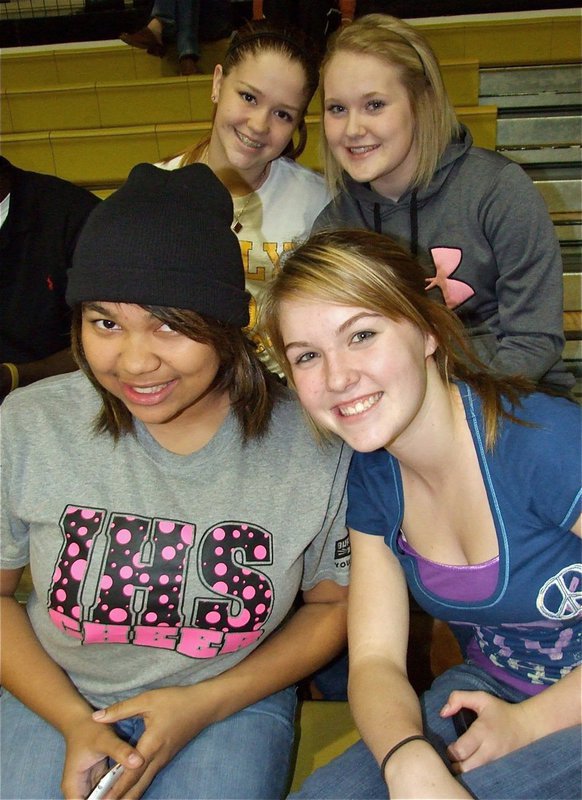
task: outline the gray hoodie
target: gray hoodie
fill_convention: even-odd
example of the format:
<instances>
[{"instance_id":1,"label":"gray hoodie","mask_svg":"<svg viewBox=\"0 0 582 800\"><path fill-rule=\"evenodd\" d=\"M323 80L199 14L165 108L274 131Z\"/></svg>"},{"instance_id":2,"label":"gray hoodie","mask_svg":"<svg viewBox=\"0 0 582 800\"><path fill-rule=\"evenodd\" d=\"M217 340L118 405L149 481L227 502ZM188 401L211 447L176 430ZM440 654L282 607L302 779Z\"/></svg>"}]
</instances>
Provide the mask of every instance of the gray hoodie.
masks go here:
<instances>
[{"instance_id":1,"label":"gray hoodie","mask_svg":"<svg viewBox=\"0 0 582 800\"><path fill-rule=\"evenodd\" d=\"M313 231L328 228L366 228L389 235L417 256L427 275L427 289L439 288L447 305L457 313L472 338L476 352L485 363L500 373L524 375L534 380L566 388L573 385L574 379L561 360L563 345L563 276L559 245L543 198L520 166L497 153L473 146L470 132L463 127L461 138L447 147L428 188L408 191L397 201L383 197L366 184L360 184L345 175L346 188L318 216Z\"/></svg>"}]
</instances>

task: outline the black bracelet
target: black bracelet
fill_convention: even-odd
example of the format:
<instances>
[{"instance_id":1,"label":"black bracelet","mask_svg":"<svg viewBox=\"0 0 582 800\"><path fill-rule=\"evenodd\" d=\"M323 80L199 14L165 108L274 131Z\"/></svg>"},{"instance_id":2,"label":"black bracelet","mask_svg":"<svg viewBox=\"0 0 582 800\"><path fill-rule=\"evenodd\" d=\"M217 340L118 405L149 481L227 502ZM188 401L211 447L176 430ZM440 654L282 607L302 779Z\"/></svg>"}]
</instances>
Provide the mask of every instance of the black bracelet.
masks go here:
<instances>
[{"instance_id":1,"label":"black bracelet","mask_svg":"<svg viewBox=\"0 0 582 800\"><path fill-rule=\"evenodd\" d=\"M380 768L382 779L386 782L384 774L385 768L389 760L395 753L398 750L403 746L408 743L415 740L422 740L430 744L429 740L423 735L418 734L416 735L412 735L403 739L393 746L387 753L382 760Z\"/></svg>"}]
</instances>

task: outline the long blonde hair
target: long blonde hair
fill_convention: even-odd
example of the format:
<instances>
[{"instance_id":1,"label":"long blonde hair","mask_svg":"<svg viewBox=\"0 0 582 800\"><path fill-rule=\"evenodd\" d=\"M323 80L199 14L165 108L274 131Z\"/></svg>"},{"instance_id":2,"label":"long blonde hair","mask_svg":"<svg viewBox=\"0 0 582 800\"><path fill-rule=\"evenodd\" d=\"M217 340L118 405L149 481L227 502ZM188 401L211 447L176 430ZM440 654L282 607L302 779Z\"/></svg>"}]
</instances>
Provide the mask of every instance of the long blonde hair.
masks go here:
<instances>
[{"instance_id":1,"label":"long blonde hair","mask_svg":"<svg viewBox=\"0 0 582 800\"><path fill-rule=\"evenodd\" d=\"M320 59L312 42L301 30L291 26L278 27L266 19L249 22L236 32L228 48L222 66L222 73L224 77L248 57L255 57L265 52L271 52L279 54L291 61L299 63L305 74L304 105L297 127L297 141L290 140L282 155L292 159L298 158L304 150L307 140L307 129L305 123L305 112L319 84L319 65ZM181 154L180 167L200 161L207 149L211 138L211 134L181 152L164 160L166 163Z\"/></svg>"},{"instance_id":2,"label":"long blonde hair","mask_svg":"<svg viewBox=\"0 0 582 800\"><path fill-rule=\"evenodd\" d=\"M497 438L500 418L516 419L503 407L502 398L508 398L510 405L518 405L520 395L534 390L534 384L519 378L501 378L492 374L473 352L461 322L447 307L426 293L424 272L413 257L387 236L366 230L321 231L294 250L284 259L283 267L267 286L261 303L260 328L276 359L284 371L291 386L293 382L291 366L287 358L279 324L281 303L287 300L304 299L349 306L363 307L391 319L409 321L425 334L433 335L438 345L433 357L442 380L448 385L454 378L468 383L482 399L487 448L493 447Z\"/></svg>"},{"instance_id":3,"label":"long blonde hair","mask_svg":"<svg viewBox=\"0 0 582 800\"><path fill-rule=\"evenodd\" d=\"M382 14L369 14L342 28L331 39L321 67L321 90L322 114L325 113L324 83L326 70L333 58L343 52L371 55L388 65L398 68L401 82L407 92L415 123L415 142L417 147L418 161L410 188L420 188L428 185L437 167L438 161L448 144L459 135L460 127L452 104L445 89L437 58L429 43L416 29L397 18ZM342 169L333 155L323 135L321 141L326 177L332 194L337 194L344 186Z\"/></svg>"}]
</instances>

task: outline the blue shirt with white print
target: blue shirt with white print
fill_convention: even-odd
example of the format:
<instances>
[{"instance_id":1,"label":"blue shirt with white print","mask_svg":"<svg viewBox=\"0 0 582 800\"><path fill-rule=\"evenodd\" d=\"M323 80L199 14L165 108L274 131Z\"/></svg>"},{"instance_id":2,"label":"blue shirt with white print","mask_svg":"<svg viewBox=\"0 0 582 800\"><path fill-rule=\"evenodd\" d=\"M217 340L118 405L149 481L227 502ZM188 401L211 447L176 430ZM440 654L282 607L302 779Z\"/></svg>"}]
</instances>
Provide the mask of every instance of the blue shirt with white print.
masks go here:
<instances>
[{"instance_id":1,"label":"blue shirt with white print","mask_svg":"<svg viewBox=\"0 0 582 800\"><path fill-rule=\"evenodd\" d=\"M582 661L582 551L580 538L570 531L582 510L581 471L581 408L568 400L537 393L523 397L521 405L510 410L524 425L502 418L497 443L492 451L486 451L481 399L464 383L459 386L497 533L499 556L486 564L464 567L436 564L420 557L406 542L400 530L405 509L399 462L384 450L354 454L348 483L348 527L368 534L381 535L403 566L410 590L420 606L432 616L447 621L466 647L467 656L497 678L532 694L557 681Z\"/></svg>"}]
</instances>

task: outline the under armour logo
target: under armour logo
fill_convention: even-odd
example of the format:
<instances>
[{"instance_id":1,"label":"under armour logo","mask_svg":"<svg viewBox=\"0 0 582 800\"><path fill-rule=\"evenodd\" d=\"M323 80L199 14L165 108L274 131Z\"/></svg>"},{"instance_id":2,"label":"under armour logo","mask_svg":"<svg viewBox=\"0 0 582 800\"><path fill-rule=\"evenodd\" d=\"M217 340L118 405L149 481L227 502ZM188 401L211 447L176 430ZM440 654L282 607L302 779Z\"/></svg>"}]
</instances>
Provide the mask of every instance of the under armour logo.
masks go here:
<instances>
[{"instance_id":1,"label":"under armour logo","mask_svg":"<svg viewBox=\"0 0 582 800\"><path fill-rule=\"evenodd\" d=\"M426 278L426 291L436 287L440 288L448 308L455 309L476 293L467 283L450 277L459 266L462 260L462 251L458 248L437 247L430 250L435 265L436 273L433 278Z\"/></svg>"}]
</instances>

